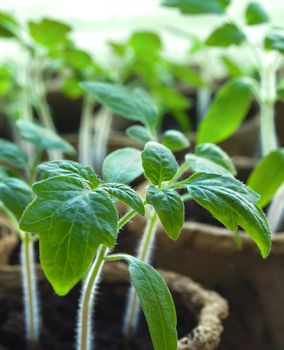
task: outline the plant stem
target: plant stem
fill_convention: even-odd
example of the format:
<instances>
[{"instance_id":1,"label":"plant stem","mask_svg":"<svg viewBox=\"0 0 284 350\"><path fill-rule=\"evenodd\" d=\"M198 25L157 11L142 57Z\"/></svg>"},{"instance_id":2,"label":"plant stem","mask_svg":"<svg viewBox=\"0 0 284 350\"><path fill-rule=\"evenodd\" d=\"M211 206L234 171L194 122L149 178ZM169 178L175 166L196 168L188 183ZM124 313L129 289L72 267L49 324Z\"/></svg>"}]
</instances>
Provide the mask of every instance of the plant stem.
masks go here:
<instances>
[{"instance_id":1,"label":"plant stem","mask_svg":"<svg viewBox=\"0 0 284 350\"><path fill-rule=\"evenodd\" d=\"M105 261L104 259L107 254L108 250L106 246L100 244L96 257L92 266L84 283L81 298L79 310L78 324L77 345L77 350L90 350L93 348L92 343L92 320L93 308L95 293L96 286L98 283L101 270Z\"/></svg>"},{"instance_id":2,"label":"plant stem","mask_svg":"<svg viewBox=\"0 0 284 350\"><path fill-rule=\"evenodd\" d=\"M134 210L131 210L128 212L119 220L118 225L118 229L120 229L133 217L138 213Z\"/></svg>"},{"instance_id":3,"label":"plant stem","mask_svg":"<svg viewBox=\"0 0 284 350\"><path fill-rule=\"evenodd\" d=\"M79 162L86 166L92 166L92 144L91 139L92 141L93 121L93 112L95 101L92 95L88 93L86 93L83 98L83 103L81 120L79 134Z\"/></svg>"},{"instance_id":4,"label":"plant stem","mask_svg":"<svg viewBox=\"0 0 284 350\"><path fill-rule=\"evenodd\" d=\"M284 207L284 183L279 189L276 194L269 207L267 216L269 221L272 233L276 233L283 217Z\"/></svg>"},{"instance_id":5,"label":"plant stem","mask_svg":"<svg viewBox=\"0 0 284 350\"><path fill-rule=\"evenodd\" d=\"M211 92L209 87L208 86L204 86L197 90L197 121L199 125L201 122L209 107L211 100Z\"/></svg>"},{"instance_id":6,"label":"plant stem","mask_svg":"<svg viewBox=\"0 0 284 350\"><path fill-rule=\"evenodd\" d=\"M34 244L32 240L30 240L29 235L26 233L21 246L21 260L23 288L24 310L25 318L26 334L27 340L29 344L30 349L35 349L39 339L40 327L39 307L38 302L37 283L36 278L36 274L34 260Z\"/></svg>"},{"instance_id":7,"label":"plant stem","mask_svg":"<svg viewBox=\"0 0 284 350\"><path fill-rule=\"evenodd\" d=\"M142 261L149 262L153 245L155 239L155 235L158 222L158 217L154 210L151 210L150 216L147 223L144 233L139 246L138 251L137 258ZM138 298L134 288L130 287L129 293L124 323L124 333L126 340L130 339L137 326L139 311L140 307Z\"/></svg>"}]
</instances>

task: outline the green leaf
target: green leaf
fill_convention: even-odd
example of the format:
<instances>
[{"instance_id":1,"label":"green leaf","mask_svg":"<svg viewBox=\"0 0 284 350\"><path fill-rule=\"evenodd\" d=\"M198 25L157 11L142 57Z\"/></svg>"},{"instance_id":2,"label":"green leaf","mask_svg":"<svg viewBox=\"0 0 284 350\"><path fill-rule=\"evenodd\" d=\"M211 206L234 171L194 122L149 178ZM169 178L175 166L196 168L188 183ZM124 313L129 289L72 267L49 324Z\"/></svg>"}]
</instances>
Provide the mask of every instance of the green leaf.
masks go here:
<instances>
[{"instance_id":1,"label":"green leaf","mask_svg":"<svg viewBox=\"0 0 284 350\"><path fill-rule=\"evenodd\" d=\"M213 31L207 39L205 43L209 46L220 47L228 47L232 45L240 45L245 41L246 37L244 34L235 24L231 23L225 23L225 24L220 27L219 27Z\"/></svg>"},{"instance_id":2,"label":"green leaf","mask_svg":"<svg viewBox=\"0 0 284 350\"><path fill-rule=\"evenodd\" d=\"M246 23L249 25L256 25L265 23L269 22L269 18L270 19L268 14L262 5L256 2L251 2L248 6L245 13Z\"/></svg>"},{"instance_id":3,"label":"green leaf","mask_svg":"<svg viewBox=\"0 0 284 350\"><path fill-rule=\"evenodd\" d=\"M247 115L250 106L252 102L253 95L251 89L252 89L252 85L251 81L245 78L236 78L226 83L222 86L201 123L199 127L197 138L198 143L218 143L224 140L234 133L238 128Z\"/></svg>"},{"instance_id":4,"label":"green leaf","mask_svg":"<svg viewBox=\"0 0 284 350\"><path fill-rule=\"evenodd\" d=\"M27 165L27 156L25 152L21 150L18 146L11 142L1 139L0 140L0 163L3 165L7 165L17 169L25 169Z\"/></svg>"},{"instance_id":5,"label":"green leaf","mask_svg":"<svg viewBox=\"0 0 284 350\"><path fill-rule=\"evenodd\" d=\"M227 76L233 78L243 76L244 74L244 72L242 68L239 63L235 62L231 57L223 55L224 56L220 57L226 69Z\"/></svg>"},{"instance_id":6,"label":"green leaf","mask_svg":"<svg viewBox=\"0 0 284 350\"><path fill-rule=\"evenodd\" d=\"M284 54L284 36L279 34L273 33L268 33L264 40L264 46L267 51L269 51L274 50L279 52L282 54Z\"/></svg>"},{"instance_id":7,"label":"green leaf","mask_svg":"<svg viewBox=\"0 0 284 350\"><path fill-rule=\"evenodd\" d=\"M35 145L37 152L41 152L45 150L55 149L63 152L69 154L74 154L75 152L74 148L66 141L50 130L39 125L23 120L19 119L17 122L17 126L19 130L21 137L26 140L30 142Z\"/></svg>"},{"instance_id":8,"label":"green leaf","mask_svg":"<svg viewBox=\"0 0 284 350\"><path fill-rule=\"evenodd\" d=\"M68 35L71 31L71 27L64 23L54 20L48 18L44 18L37 22L30 21L28 24L30 34L34 41L39 44L49 49L52 49L65 44L68 42Z\"/></svg>"},{"instance_id":9,"label":"green leaf","mask_svg":"<svg viewBox=\"0 0 284 350\"><path fill-rule=\"evenodd\" d=\"M211 172L227 176L236 175L236 170L232 160L230 158L221 148L213 144L206 143L204 144L200 144L196 147L195 152L195 156L190 154L186 155L186 160L190 163L192 167L194 172ZM193 163L190 162L193 161Z\"/></svg>"},{"instance_id":10,"label":"green leaf","mask_svg":"<svg viewBox=\"0 0 284 350\"><path fill-rule=\"evenodd\" d=\"M151 141L152 140L152 136L151 136L146 128L142 126L138 125L135 125L128 128L127 127L126 133L127 135L142 141L145 142Z\"/></svg>"},{"instance_id":11,"label":"green leaf","mask_svg":"<svg viewBox=\"0 0 284 350\"><path fill-rule=\"evenodd\" d=\"M152 131L154 131L158 122L158 113L156 108L148 94L143 90L136 90L132 91L121 85L108 83L94 82L85 82L81 84L84 89L94 94L99 102L110 109L114 112L128 119L141 122L147 126Z\"/></svg>"},{"instance_id":12,"label":"green leaf","mask_svg":"<svg viewBox=\"0 0 284 350\"><path fill-rule=\"evenodd\" d=\"M135 53L136 55L141 56L149 55L155 55L161 50L162 46L161 40L159 36L155 33L154 32L138 31L140 32L135 32L130 38L128 42L128 43Z\"/></svg>"},{"instance_id":13,"label":"green leaf","mask_svg":"<svg viewBox=\"0 0 284 350\"><path fill-rule=\"evenodd\" d=\"M11 90L13 85L13 76L11 71L5 67L3 66L4 67L0 67L0 96L4 96L8 94Z\"/></svg>"},{"instance_id":14,"label":"green leaf","mask_svg":"<svg viewBox=\"0 0 284 350\"><path fill-rule=\"evenodd\" d=\"M119 256L128 262L130 278L133 285L136 291L149 328L154 349L157 350L177 350L177 332L176 327L177 323L175 307L169 290L165 282L155 269L151 266L129 255L121 254Z\"/></svg>"},{"instance_id":15,"label":"green leaf","mask_svg":"<svg viewBox=\"0 0 284 350\"><path fill-rule=\"evenodd\" d=\"M85 51L73 48L68 48L64 50L64 56L65 62L73 68L78 70L85 69L86 69L92 65L93 61L91 56L87 53Z\"/></svg>"},{"instance_id":16,"label":"green leaf","mask_svg":"<svg viewBox=\"0 0 284 350\"><path fill-rule=\"evenodd\" d=\"M36 232L40 238L40 257L42 268L57 294L64 295L84 276L93 260L99 244L103 244L111 248L114 246L117 233L117 213L107 192L101 189L90 189L84 179L80 180L69 176L55 176L37 183L33 187L36 197L32 203L26 208L20 223L20 228L28 232Z\"/></svg>"},{"instance_id":17,"label":"green leaf","mask_svg":"<svg viewBox=\"0 0 284 350\"><path fill-rule=\"evenodd\" d=\"M247 183L249 187L260 195L260 199L257 204L261 207L266 206L274 196L278 189L284 182L284 148L276 150L270 153L259 162L251 174L249 178Z\"/></svg>"},{"instance_id":18,"label":"green leaf","mask_svg":"<svg viewBox=\"0 0 284 350\"><path fill-rule=\"evenodd\" d=\"M141 155L142 160L142 164L144 171L145 176L152 184L160 186L163 181L167 181L172 179L176 173L178 166L174 156L170 150L166 147L158 143L150 141L146 144L144 150Z\"/></svg>"},{"instance_id":19,"label":"green leaf","mask_svg":"<svg viewBox=\"0 0 284 350\"><path fill-rule=\"evenodd\" d=\"M18 218L20 218L23 212L26 207L31 201L33 197L33 193L30 187L26 183L21 180L17 178L9 177L2 177L0 180L0 199L9 210Z\"/></svg>"},{"instance_id":20,"label":"green leaf","mask_svg":"<svg viewBox=\"0 0 284 350\"><path fill-rule=\"evenodd\" d=\"M259 196L239 181L233 178L214 174L202 173L196 173L184 182L191 197L198 203L205 208L217 219L227 227L230 231L236 231L239 225L248 233L260 250L263 257L267 257L271 248L271 232L266 217L256 203L259 199Z\"/></svg>"},{"instance_id":21,"label":"green leaf","mask_svg":"<svg viewBox=\"0 0 284 350\"><path fill-rule=\"evenodd\" d=\"M5 12L0 11L0 37L9 38L13 38L18 36L19 29L19 25L15 18L13 17L9 14Z\"/></svg>"},{"instance_id":22,"label":"green leaf","mask_svg":"<svg viewBox=\"0 0 284 350\"><path fill-rule=\"evenodd\" d=\"M277 95L283 102L284 100L284 80L282 80L278 83L277 90Z\"/></svg>"},{"instance_id":23,"label":"green leaf","mask_svg":"<svg viewBox=\"0 0 284 350\"><path fill-rule=\"evenodd\" d=\"M78 163L72 161L66 160L59 160L57 161L52 161L41 163L38 167L39 171L40 171L44 178L62 175L69 176L78 179L84 179L92 189L96 188L100 185L100 181L94 172L92 168L84 166Z\"/></svg>"},{"instance_id":24,"label":"green leaf","mask_svg":"<svg viewBox=\"0 0 284 350\"><path fill-rule=\"evenodd\" d=\"M81 88L79 80L73 74L72 76L66 77L62 82L62 92L68 97L72 99L77 99L82 96L83 92L83 89Z\"/></svg>"},{"instance_id":25,"label":"green leaf","mask_svg":"<svg viewBox=\"0 0 284 350\"><path fill-rule=\"evenodd\" d=\"M137 149L133 148L122 148L109 154L104 161L103 166L103 178L105 182L111 182L118 183L129 184L143 173L141 158L141 151Z\"/></svg>"},{"instance_id":26,"label":"green leaf","mask_svg":"<svg viewBox=\"0 0 284 350\"><path fill-rule=\"evenodd\" d=\"M165 189L159 190L154 186L150 185L147 190L147 195L146 197L147 203L153 206L158 216L165 231L170 238L174 240L178 239L182 229L184 221L184 205L179 195L175 190L169 189Z\"/></svg>"},{"instance_id":27,"label":"green leaf","mask_svg":"<svg viewBox=\"0 0 284 350\"><path fill-rule=\"evenodd\" d=\"M110 194L126 204L131 208L133 209L141 215L145 215L145 210L143 202L139 195L132 189L128 186L124 184L114 183L106 183L101 186L101 188L108 192Z\"/></svg>"},{"instance_id":28,"label":"green leaf","mask_svg":"<svg viewBox=\"0 0 284 350\"><path fill-rule=\"evenodd\" d=\"M163 5L165 6L179 8L182 13L187 14L195 15L204 14L224 14L226 9L229 5L231 1L229 0L164 0Z\"/></svg>"},{"instance_id":29,"label":"green leaf","mask_svg":"<svg viewBox=\"0 0 284 350\"><path fill-rule=\"evenodd\" d=\"M164 145L172 151L175 152L183 150L189 147L190 143L187 137L182 133L176 130L167 130L163 135L162 142Z\"/></svg>"}]
</instances>

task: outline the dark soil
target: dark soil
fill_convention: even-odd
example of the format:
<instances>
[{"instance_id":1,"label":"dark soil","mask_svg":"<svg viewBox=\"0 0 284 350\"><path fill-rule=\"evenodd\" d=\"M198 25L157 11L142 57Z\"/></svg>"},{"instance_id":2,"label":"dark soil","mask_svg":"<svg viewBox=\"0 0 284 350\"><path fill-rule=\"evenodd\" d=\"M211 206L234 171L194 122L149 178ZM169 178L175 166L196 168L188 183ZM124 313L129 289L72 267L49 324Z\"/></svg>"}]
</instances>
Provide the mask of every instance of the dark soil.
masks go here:
<instances>
[{"instance_id":1,"label":"dark soil","mask_svg":"<svg viewBox=\"0 0 284 350\"><path fill-rule=\"evenodd\" d=\"M99 350L151 350L153 349L144 317L141 312L141 321L136 335L131 343L126 346L121 330L125 303L125 296L129 287L124 283L120 283L116 282L111 284L103 282L99 288L99 292L97 296L96 312L94 318L94 322L95 348ZM57 297L46 280L42 279L40 283L41 310L42 316L42 331L40 339L40 346L36 350L73 350L76 338L75 333L78 301L80 294L80 285L73 289L68 296L62 297ZM10 293L0 293L0 350L11 350L28 349L26 345L24 334L24 319L22 305L22 298L19 284L17 288L11 287ZM179 328L178 331L180 335L186 335L195 325L194 316L187 311L187 315L182 311L181 302L173 295L176 304Z\"/></svg>"}]
</instances>

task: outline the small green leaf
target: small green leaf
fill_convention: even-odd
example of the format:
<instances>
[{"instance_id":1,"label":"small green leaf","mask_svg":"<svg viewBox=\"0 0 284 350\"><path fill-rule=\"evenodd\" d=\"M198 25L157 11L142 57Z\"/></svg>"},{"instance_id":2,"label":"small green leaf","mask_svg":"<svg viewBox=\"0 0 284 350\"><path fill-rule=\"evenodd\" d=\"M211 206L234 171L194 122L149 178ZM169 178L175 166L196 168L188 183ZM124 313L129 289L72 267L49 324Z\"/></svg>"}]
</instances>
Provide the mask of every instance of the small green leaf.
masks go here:
<instances>
[{"instance_id":1,"label":"small green leaf","mask_svg":"<svg viewBox=\"0 0 284 350\"><path fill-rule=\"evenodd\" d=\"M18 218L20 218L23 212L27 205L31 202L33 197L33 193L30 187L26 183L21 180L17 178L9 177L2 177L0 180L0 199L9 210Z\"/></svg>"},{"instance_id":2,"label":"small green leaf","mask_svg":"<svg viewBox=\"0 0 284 350\"><path fill-rule=\"evenodd\" d=\"M284 148L276 150L270 153L259 162L256 167L251 174L249 178L247 183L249 187L260 195L260 199L257 204L261 207L266 206L274 196L278 189L284 182Z\"/></svg>"},{"instance_id":3,"label":"small green leaf","mask_svg":"<svg viewBox=\"0 0 284 350\"><path fill-rule=\"evenodd\" d=\"M128 186L124 184L114 183L106 183L101 186L101 188L108 192L110 194L126 204L131 208L141 215L145 215L145 210L143 202L139 195L132 189Z\"/></svg>"},{"instance_id":4,"label":"small green leaf","mask_svg":"<svg viewBox=\"0 0 284 350\"><path fill-rule=\"evenodd\" d=\"M187 180L185 184L190 195L195 201L205 208L217 219L227 227L230 231L236 231L239 225L248 233L260 250L264 258L268 256L271 248L271 232L266 217L256 203L259 199L259 196L239 181L233 178L215 174L201 173L196 173Z\"/></svg>"},{"instance_id":5,"label":"small green leaf","mask_svg":"<svg viewBox=\"0 0 284 350\"><path fill-rule=\"evenodd\" d=\"M66 160L59 160L57 161L52 161L41 163L38 167L39 171L40 171L44 178L62 175L69 176L78 179L84 179L92 189L96 188L100 185L100 181L94 172L92 168L84 166L78 163L72 161Z\"/></svg>"},{"instance_id":6,"label":"small green leaf","mask_svg":"<svg viewBox=\"0 0 284 350\"><path fill-rule=\"evenodd\" d=\"M249 25L257 25L269 22L269 18L270 19L268 14L261 4L260 4L256 2L251 2L248 6L245 13L246 23Z\"/></svg>"},{"instance_id":7,"label":"small green leaf","mask_svg":"<svg viewBox=\"0 0 284 350\"><path fill-rule=\"evenodd\" d=\"M130 279L136 291L149 328L154 349L157 350L177 350L177 332L176 327L177 323L175 307L169 290L165 282L155 269L151 266L129 255L121 254L120 257L127 261L129 268Z\"/></svg>"},{"instance_id":8,"label":"small green leaf","mask_svg":"<svg viewBox=\"0 0 284 350\"><path fill-rule=\"evenodd\" d=\"M277 90L277 95L283 102L284 100L284 80L282 80L278 83Z\"/></svg>"},{"instance_id":9,"label":"small green leaf","mask_svg":"<svg viewBox=\"0 0 284 350\"><path fill-rule=\"evenodd\" d=\"M175 152L183 150L189 147L190 143L187 137L182 133L176 130L167 130L163 135L162 142L164 145L172 151Z\"/></svg>"},{"instance_id":10,"label":"small green leaf","mask_svg":"<svg viewBox=\"0 0 284 350\"><path fill-rule=\"evenodd\" d=\"M66 77L62 82L62 91L68 98L73 99L77 99L82 96L83 92L83 90L80 85L80 81L73 75Z\"/></svg>"},{"instance_id":11,"label":"small green leaf","mask_svg":"<svg viewBox=\"0 0 284 350\"><path fill-rule=\"evenodd\" d=\"M78 70L85 69L86 69L92 65L93 61L91 56L87 53L85 51L73 48L68 48L64 50L64 58L66 63L73 68Z\"/></svg>"},{"instance_id":12,"label":"small green leaf","mask_svg":"<svg viewBox=\"0 0 284 350\"><path fill-rule=\"evenodd\" d=\"M142 160L142 164L144 171L145 176L152 184L160 186L163 181L167 181L172 179L176 173L178 166L174 156L170 150L166 147L158 143L150 141L146 144L144 150L141 155Z\"/></svg>"},{"instance_id":13,"label":"small green leaf","mask_svg":"<svg viewBox=\"0 0 284 350\"><path fill-rule=\"evenodd\" d=\"M252 85L251 81L245 78L236 78L226 83L222 86L201 123L198 132L197 139L198 143L218 143L224 140L234 133L238 128L247 115L250 106L252 102Z\"/></svg>"},{"instance_id":14,"label":"small green leaf","mask_svg":"<svg viewBox=\"0 0 284 350\"><path fill-rule=\"evenodd\" d=\"M39 44L49 49L52 49L67 43L68 41L68 35L71 30L70 26L64 23L54 20L48 18L44 18L37 22L28 22L29 32L34 41Z\"/></svg>"},{"instance_id":15,"label":"small green leaf","mask_svg":"<svg viewBox=\"0 0 284 350\"><path fill-rule=\"evenodd\" d=\"M133 148L122 148L109 154L104 161L103 166L103 178L105 182L110 182L128 184L132 182L143 173L141 158L141 151L137 149Z\"/></svg>"},{"instance_id":16,"label":"small green leaf","mask_svg":"<svg viewBox=\"0 0 284 350\"><path fill-rule=\"evenodd\" d=\"M24 151L21 150L18 146L11 142L1 139L0 140L0 163L3 165L7 165L17 169L25 169L27 165L27 156Z\"/></svg>"},{"instance_id":17,"label":"small green leaf","mask_svg":"<svg viewBox=\"0 0 284 350\"><path fill-rule=\"evenodd\" d=\"M0 96L4 96L9 94L9 93L12 89L14 83L13 80L13 75L11 71L7 68L4 66L0 67Z\"/></svg>"},{"instance_id":18,"label":"small green leaf","mask_svg":"<svg viewBox=\"0 0 284 350\"><path fill-rule=\"evenodd\" d=\"M13 38L18 36L19 29L19 25L15 18L13 17L9 14L5 12L0 11L0 37L9 38Z\"/></svg>"},{"instance_id":19,"label":"small green leaf","mask_svg":"<svg viewBox=\"0 0 284 350\"><path fill-rule=\"evenodd\" d=\"M132 91L121 85L108 83L94 82L85 82L81 84L84 89L94 94L99 102L110 109L114 112L128 119L141 122L147 126L152 131L154 131L158 122L158 115L157 110L148 94L143 90L138 90Z\"/></svg>"},{"instance_id":20,"label":"small green leaf","mask_svg":"<svg viewBox=\"0 0 284 350\"><path fill-rule=\"evenodd\" d=\"M148 55L155 55L161 50L162 46L161 40L157 34L153 32L142 32L138 31L140 32L135 32L130 38L128 42L128 43L135 53L136 55L141 56L145 56L145 52Z\"/></svg>"},{"instance_id":21,"label":"small green leaf","mask_svg":"<svg viewBox=\"0 0 284 350\"><path fill-rule=\"evenodd\" d=\"M41 152L45 150L55 149L63 152L69 154L73 154L75 151L73 147L66 141L50 130L41 126L35 124L24 120L19 119L17 122L17 126L19 130L21 137L26 140L34 144L38 152Z\"/></svg>"},{"instance_id":22,"label":"small green leaf","mask_svg":"<svg viewBox=\"0 0 284 350\"><path fill-rule=\"evenodd\" d=\"M231 1L229 0L164 0L163 3L164 6L179 8L182 13L187 14L193 15L206 14L224 14L226 9L229 5Z\"/></svg>"},{"instance_id":23,"label":"small green leaf","mask_svg":"<svg viewBox=\"0 0 284 350\"><path fill-rule=\"evenodd\" d=\"M127 127L126 133L127 135L142 141L145 142L151 141L152 139L152 138L148 131L145 127L139 125L135 125L128 128Z\"/></svg>"},{"instance_id":24,"label":"small green leaf","mask_svg":"<svg viewBox=\"0 0 284 350\"><path fill-rule=\"evenodd\" d=\"M205 172L216 173L221 175L230 176L236 174L236 170L234 165L232 161L226 153L219 147L213 144L206 143L204 144L200 144L196 147L195 151L195 155L190 154L186 155L186 161L189 162L194 172Z\"/></svg>"},{"instance_id":25,"label":"small green leaf","mask_svg":"<svg viewBox=\"0 0 284 350\"><path fill-rule=\"evenodd\" d=\"M232 45L240 45L245 41L246 37L244 34L235 24L231 23L227 23L219 27L213 31L207 39L205 43L209 46L220 47L228 47Z\"/></svg>"},{"instance_id":26,"label":"small green leaf","mask_svg":"<svg viewBox=\"0 0 284 350\"><path fill-rule=\"evenodd\" d=\"M284 54L284 36L279 34L273 33L268 33L264 40L264 46L267 51L269 51L274 50L279 52L282 54Z\"/></svg>"},{"instance_id":27,"label":"small green leaf","mask_svg":"<svg viewBox=\"0 0 284 350\"><path fill-rule=\"evenodd\" d=\"M182 229L184 221L184 205L179 195L175 190L169 189L165 189L159 190L154 186L150 185L147 190L147 194L146 199L148 204L152 205L160 219L161 223L167 234L170 238L174 240L178 239Z\"/></svg>"},{"instance_id":28,"label":"small green leaf","mask_svg":"<svg viewBox=\"0 0 284 350\"><path fill-rule=\"evenodd\" d=\"M220 57L226 69L226 74L227 72L228 77L234 78L236 77L240 77L244 75L244 72L241 65L233 60L231 57L223 55L224 56Z\"/></svg>"},{"instance_id":29,"label":"small green leaf","mask_svg":"<svg viewBox=\"0 0 284 350\"><path fill-rule=\"evenodd\" d=\"M40 240L40 258L42 267L47 277L58 295L65 295L84 276L93 260L99 245L103 244L111 248L114 246L117 233L117 213L107 192L101 189L90 189L84 179L80 180L69 176L55 176L37 183L33 187L36 197L24 212L20 224L21 229L39 234Z\"/></svg>"}]
</instances>

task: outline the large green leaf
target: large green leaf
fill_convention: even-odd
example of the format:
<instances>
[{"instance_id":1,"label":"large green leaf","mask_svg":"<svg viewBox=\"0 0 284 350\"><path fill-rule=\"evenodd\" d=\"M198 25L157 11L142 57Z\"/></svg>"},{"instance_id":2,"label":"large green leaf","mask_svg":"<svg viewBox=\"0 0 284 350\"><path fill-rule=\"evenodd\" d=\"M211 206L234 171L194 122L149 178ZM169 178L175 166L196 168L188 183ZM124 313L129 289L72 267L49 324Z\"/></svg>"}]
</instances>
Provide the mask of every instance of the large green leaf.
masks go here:
<instances>
[{"instance_id":1,"label":"large green leaf","mask_svg":"<svg viewBox=\"0 0 284 350\"><path fill-rule=\"evenodd\" d=\"M90 189L86 181L68 176L55 176L37 183L33 187L36 197L32 203L26 208L20 223L21 229L39 234L40 240L40 257L43 270L58 295L65 295L83 277L90 265L96 253L99 244L103 244L111 248L114 246L117 232L117 213L107 192L101 189Z\"/></svg>"},{"instance_id":2,"label":"large green leaf","mask_svg":"<svg viewBox=\"0 0 284 350\"><path fill-rule=\"evenodd\" d=\"M203 14L223 14L230 3L232 1L228 0L164 0L163 3L164 6L179 8L182 13L194 15Z\"/></svg>"},{"instance_id":3,"label":"large green leaf","mask_svg":"<svg viewBox=\"0 0 284 350\"><path fill-rule=\"evenodd\" d=\"M24 151L21 150L18 146L11 142L1 139L0 140L0 164L5 165L7 165L17 169L24 169L27 165L27 156Z\"/></svg>"},{"instance_id":4,"label":"large green leaf","mask_svg":"<svg viewBox=\"0 0 284 350\"><path fill-rule=\"evenodd\" d=\"M219 27L212 32L208 38L207 37L206 43L208 46L221 47L228 47L232 45L240 45L245 41L246 37L244 34L235 24L231 23L225 23L225 24L220 27Z\"/></svg>"},{"instance_id":5,"label":"large green leaf","mask_svg":"<svg viewBox=\"0 0 284 350\"><path fill-rule=\"evenodd\" d=\"M248 180L247 185L260 195L260 200L259 198L258 205L262 207L266 206L271 200L278 189L284 182L284 148L276 150L270 153L259 162L256 167L251 174Z\"/></svg>"},{"instance_id":6,"label":"large green leaf","mask_svg":"<svg viewBox=\"0 0 284 350\"><path fill-rule=\"evenodd\" d=\"M30 34L34 41L39 44L49 49L52 49L63 45L67 43L68 39L68 35L71 30L70 26L64 23L48 18L44 18L37 22L30 21L28 24Z\"/></svg>"},{"instance_id":7,"label":"large green leaf","mask_svg":"<svg viewBox=\"0 0 284 350\"><path fill-rule=\"evenodd\" d=\"M197 139L198 143L218 143L224 140L234 133L238 128L247 115L250 106L252 101L252 85L250 80L243 78L236 78L224 84L218 92L213 102L201 123L198 130Z\"/></svg>"},{"instance_id":8,"label":"large green leaf","mask_svg":"<svg viewBox=\"0 0 284 350\"><path fill-rule=\"evenodd\" d=\"M150 185L147 190L147 195L146 197L147 203L152 205L160 219L161 223L164 228L166 233L171 239L175 240L179 237L184 221L184 205L181 199L179 194L174 190L170 189L165 189L159 190L154 186Z\"/></svg>"},{"instance_id":9,"label":"large green leaf","mask_svg":"<svg viewBox=\"0 0 284 350\"><path fill-rule=\"evenodd\" d=\"M60 137L52 131L39 125L23 120L19 119L17 122L17 126L19 130L21 137L26 140L34 144L38 152L41 152L45 150L49 150L54 149L67 153L71 154L75 152L74 148L66 141Z\"/></svg>"},{"instance_id":10,"label":"large green leaf","mask_svg":"<svg viewBox=\"0 0 284 350\"><path fill-rule=\"evenodd\" d=\"M214 173L227 176L231 176L236 174L236 170L234 165L232 161L226 153L219 147L213 144L205 143L206 144L201 144L197 146L195 150L195 154L187 154L185 159L190 165L194 173L195 172L205 172Z\"/></svg>"},{"instance_id":11,"label":"large green leaf","mask_svg":"<svg viewBox=\"0 0 284 350\"><path fill-rule=\"evenodd\" d=\"M18 218L20 218L24 210L31 201L33 197L33 193L30 187L26 183L21 180L17 178L9 177L2 177L0 180L0 199L9 210Z\"/></svg>"},{"instance_id":12,"label":"large green leaf","mask_svg":"<svg viewBox=\"0 0 284 350\"><path fill-rule=\"evenodd\" d=\"M92 168L88 167L72 161L66 160L59 160L57 161L52 161L41 163L38 167L39 171L40 171L43 178L51 177L55 176L64 175L79 179L84 179L88 184L93 189L99 186L100 181L94 172Z\"/></svg>"},{"instance_id":13,"label":"large green leaf","mask_svg":"<svg viewBox=\"0 0 284 350\"><path fill-rule=\"evenodd\" d=\"M143 202L139 195L132 189L128 186L124 184L114 183L106 183L101 186L101 188L105 190L113 196L123 202L136 211L141 215L145 215L145 210Z\"/></svg>"},{"instance_id":14,"label":"large green leaf","mask_svg":"<svg viewBox=\"0 0 284 350\"><path fill-rule=\"evenodd\" d=\"M177 163L174 156L170 150L166 147L158 143L150 141L146 144L144 150L141 155L142 160L142 164L144 171L145 176L152 184L160 186L163 181L171 180L177 171Z\"/></svg>"},{"instance_id":15,"label":"large green leaf","mask_svg":"<svg viewBox=\"0 0 284 350\"><path fill-rule=\"evenodd\" d=\"M176 130L167 130L163 135L162 142L165 146L171 150L171 151L176 152L183 150L189 147L190 145L188 138L182 133Z\"/></svg>"},{"instance_id":16,"label":"large green leaf","mask_svg":"<svg viewBox=\"0 0 284 350\"><path fill-rule=\"evenodd\" d=\"M239 181L233 178L215 174L201 173L196 173L183 183L184 183L191 197L202 206L206 208L212 215L227 227L230 231L236 231L240 225L250 236L258 246L263 257L267 257L270 251L271 245L271 232L266 217L256 203L259 199L259 196Z\"/></svg>"},{"instance_id":17,"label":"large green leaf","mask_svg":"<svg viewBox=\"0 0 284 350\"><path fill-rule=\"evenodd\" d=\"M157 110L148 94L143 90L138 90L132 91L121 85L108 83L96 82L85 82L81 84L84 89L94 94L99 102L103 105L111 109L113 112L131 120L139 121L146 125L154 132L158 122L158 115Z\"/></svg>"},{"instance_id":18,"label":"large green leaf","mask_svg":"<svg viewBox=\"0 0 284 350\"><path fill-rule=\"evenodd\" d=\"M119 257L127 261L131 281L135 289L139 299L148 325L154 349L157 350L177 350L177 332L176 328L177 324L175 307L169 290L165 282L159 274L153 267L129 255L124 254L120 254Z\"/></svg>"},{"instance_id":19,"label":"large green leaf","mask_svg":"<svg viewBox=\"0 0 284 350\"><path fill-rule=\"evenodd\" d=\"M257 25L269 22L269 16L265 9L264 9L262 5L256 2L251 2L247 7L245 14L246 23L249 25Z\"/></svg>"},{"instance_id":20,"label":"large green leaf","mask_svg":"<svg viewBox=\"0 0 284 350\"><path fill-rule=\"evenodd\" d=\"M118 183L129 184L143 173L141 158L141 151L137 149L133 148L122 148L109 154L106 158L103 164L103 178L105 182L113 182Z\"/></svg>"}]
</instances>

